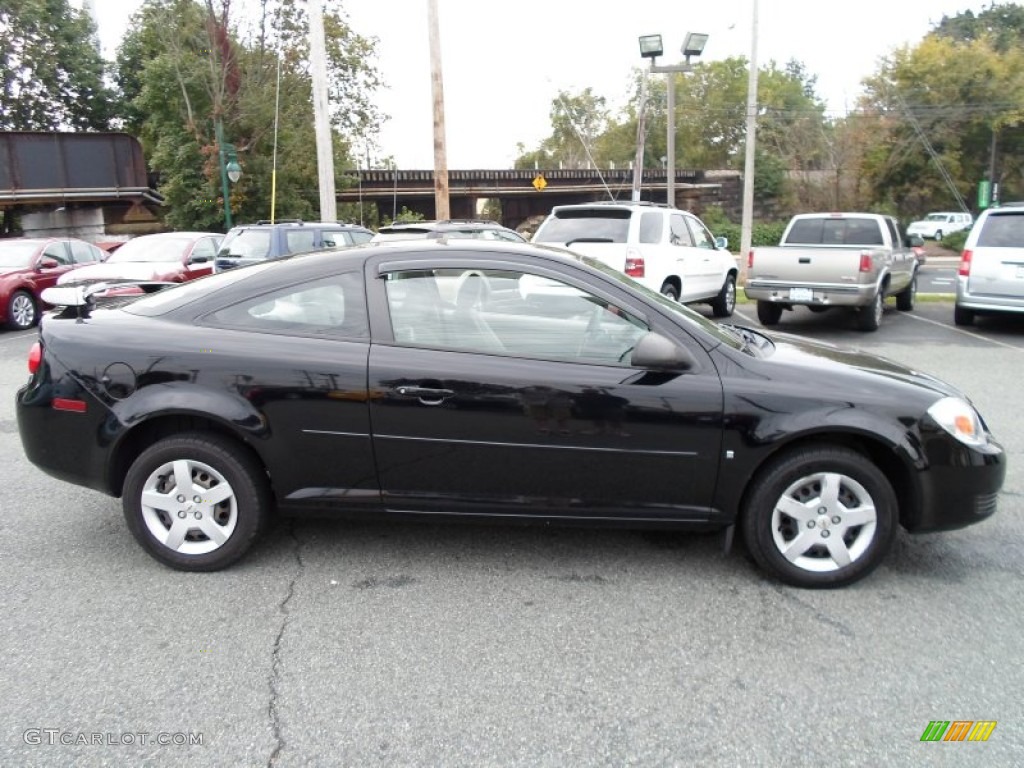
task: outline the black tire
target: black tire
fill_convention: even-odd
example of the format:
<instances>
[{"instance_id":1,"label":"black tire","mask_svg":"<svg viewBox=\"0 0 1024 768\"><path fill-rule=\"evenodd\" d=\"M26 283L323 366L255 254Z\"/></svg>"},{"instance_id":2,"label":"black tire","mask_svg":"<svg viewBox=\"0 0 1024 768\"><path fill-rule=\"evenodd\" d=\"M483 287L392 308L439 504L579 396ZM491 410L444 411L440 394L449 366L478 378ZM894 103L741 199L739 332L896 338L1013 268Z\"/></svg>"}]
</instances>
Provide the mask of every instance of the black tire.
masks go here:
<instances>
[{"instance_id":1,"label":"black tire","mask_svg":"<svg viewBox=\"0 0 1024 768\"><path fill-rule=\"evenodd\" d=\"M673 283L667 281L661 286L660 293L674 301L679 301L680 292Z\"/></svg>"},{"instance_id":2,"label":"black tire","mask_svg":"<svg viewBox=\"0 0 1024 768\"><path fill-rule=\"evenodd\" d=\"M719 293L711 303L712 310L715 317L731 317L734 311L736 300L736 276L730 273L727 277Z\"/></svg>"},{"instance_id":3,"label":"black tire","mask_svg":"<svg viewBox=\"0 0 1024 768\"><path fill-rule=\"evenodd\" d=\"M954 310L954 323L958 326L969 326L973 325L975 317L975 311L955 305Z\"/></svg>"},{"instance_id":4,"label":"black tire","mask_svg":"<svg viewBox=\"0 0 1024 768\"><path fill-rule=\"evenodd\" d=\"M742 514L741 529L752 557L764 571L786 583L803 588L832 588L844 586L865 577L881 563L892 546L898 522L897 501L891 485L879 468L861 454L843 447L823 445L793 450L772 460L759 470L748 493ZM819 496L827 484L837 493L834 503ZM848 523L854 516L865 521L859 524ZM788 557L782 550L787 548L793 551ZM783 509L782 498L790 500Z\"/></svg>"},{"instance_id":5,"label":"black tire","mask_svg":"<svg viewBox=\"0 0 1024 768\"><path fill-rule=\"evenodd\" d=\"M37 324L39 316L38 306L32 295L26 290L17 290L12 295L9 301L7 314L9 327L14 330L25 330Z\"/></svg>"},{"instance_id":6,"label":"black tire","mask_svg":"<svg viewBox=\"0 0 1024 768\"><path fill-rule=\"evenodd\" d=\"M783 310L781 305L766 301L757 301L757 314L759 322L764 326L773 326L779 323Z\"/></svg>"},{"instance_id":7,"label":"black tire","mask_svg":"<svg viewBox=\"0 0 1024 768\"><path fill-rule=\"evenodd\" d=\"M256 458L237 443L216 435L192 433L162 439L142 452L129 469L124 483L123 508L129 529L145 550L157 560L173 568L188 571L215 571L231 565L245 554L266 525L272 503L266 475ZM166 497L167 508L143 504L143 492ZM181 467L188 473L189 489L181 494L174 474ZM223 491L231 494L226 500L214 502L202 497L225 484ZM181 538L178 544L167 544L158 535ZM224 535L222 543L215 540Z\"/></svg>"},{"instance_id":8,"label":"black tire","mask_svg":"<svg viewBox=\"0 0 1024 768\"><path fill-rule=\"evenodd\" d=\"M916 299L917 287L917 271L915 270L912 276L910 284L901 292L896 295L896 306L899 311L910 311L914 309Z\"/></svg>"},{"instance_id":9,"label":"black tire","mask_svg":"<svg viewBox=\"0 0 1024 768\"><path fill-rule=\"evenodd\" d=\"M869 332L876 331L880 326L884 305L884 293L880 290L873 298L869 304L859 308L857 312L857 326L859 330Z\"/></svg>"}]
</instances>

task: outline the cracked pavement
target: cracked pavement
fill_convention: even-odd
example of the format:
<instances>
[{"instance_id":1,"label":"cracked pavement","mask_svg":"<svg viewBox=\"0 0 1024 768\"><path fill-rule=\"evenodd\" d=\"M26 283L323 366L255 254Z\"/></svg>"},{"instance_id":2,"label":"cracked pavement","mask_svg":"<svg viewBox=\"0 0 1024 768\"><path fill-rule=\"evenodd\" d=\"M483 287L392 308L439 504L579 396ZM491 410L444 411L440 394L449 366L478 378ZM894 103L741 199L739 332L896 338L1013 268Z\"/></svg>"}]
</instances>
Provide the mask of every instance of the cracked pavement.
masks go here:
<instances>
[{"instance_id":1,"label":"cracked pavement","mask_svg":"<svg viewBox=\"0 0 1024 768\"><path fill-rule=\"evenodd\" d=\"M886 564L865 582L834 592L801 592L766 581L740 551L723 558L720 536L628 531L337 522L322 520L278 521L239 565L215 574L184 574L162 567L143 553L124 526L119 501L48 478L25 461L13 422L13 392L23 379L31 334L0 334L0 628L5 646L0 662L0 765L306 766L905 765L1024 765L1020 594L1024 565L1024 417L1012 396L1024 374L1024 323L980 324L967 335L951 330L951 304L924 304L910 317L888 312L878 333L865 336L826 316L797 317L780 329L862 346L951 380L971 395L1009 453L1010 469L997 516L976 527L939 535L899 537ZM69 734L203 733L202 745L26 743L25 731L34 728ZM925 726L934 719L997 719L998 725L985 744L920 743Z\"/></svg>"}]
</instances>

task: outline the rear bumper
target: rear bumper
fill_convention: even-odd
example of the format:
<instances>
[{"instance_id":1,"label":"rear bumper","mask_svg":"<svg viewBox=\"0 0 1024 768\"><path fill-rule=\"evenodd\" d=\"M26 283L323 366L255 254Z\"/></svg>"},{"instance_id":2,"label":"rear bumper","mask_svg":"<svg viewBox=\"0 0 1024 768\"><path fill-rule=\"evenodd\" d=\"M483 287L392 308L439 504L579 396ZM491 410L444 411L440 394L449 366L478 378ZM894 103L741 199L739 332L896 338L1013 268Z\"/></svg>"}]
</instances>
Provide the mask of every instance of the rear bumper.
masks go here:
<instances>
[{"instance_id":1,"label":"rear bumper","mask_svg":"<svg viewBox=\"0 0 1024 768\"><path fill-rule=\"evenodd\" d=\"M863 306L870 303L877 290L875 284L857 285L844 285L783 282L753 278L748 280L745 289L746 297L753 299L788 305L855 306ZM811 290L810 298L793 298L793 291L797 291L796 295L805 290Z\"/></svg>"},{"instance_id":2,"label":"rear bumper","mask_svg":"<svg viewBox=\"0 0 1024 768\"><path fill-rule=\"evenodd\" d=\"M1024 313L1024 280L1021 285L1021 294L1017 296L1001 294L988 294L976 291L972 293L969 289L969 278L958 275L956 289L956 304L964 308L979 311L1006 312L1011 313Z\"/></svg>"}]
</instances>

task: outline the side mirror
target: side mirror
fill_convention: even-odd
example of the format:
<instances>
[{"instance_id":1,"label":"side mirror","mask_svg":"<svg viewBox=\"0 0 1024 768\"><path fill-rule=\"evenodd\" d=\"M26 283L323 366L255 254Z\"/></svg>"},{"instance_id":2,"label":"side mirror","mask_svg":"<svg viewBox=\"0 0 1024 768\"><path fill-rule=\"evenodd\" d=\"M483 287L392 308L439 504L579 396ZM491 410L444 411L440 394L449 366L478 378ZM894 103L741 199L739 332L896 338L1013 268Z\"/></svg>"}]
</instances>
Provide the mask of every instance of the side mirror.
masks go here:
<instances>
[{"instance_id":1,"label":"side mirror","mask_svg":"<svg viewBox=\"0 0 1024 768\"><path fill-rule=\"evenodd\" d=\"M914 247L924 247L924 241L922 237L918 235L910 235L908 239L909 239L909 244Z\"/></svg>"},{"instance_id":2,"label":"side mirror","mask_svg":"<svg viewBox=\"0 0 1024 768\"><path fill-rule=\"evenodd\" d=\"M53 269L59 267L59 262L53 258L47 257L43 257L38 261L37 265L37 269L41 270L48 269Z\"/></svg>"},{"instance_id":3,"label":"side mirror","mask_svg":"<svg viewBox=\"0 0 1024 768\"><path fill-rule=\"evenodd\" d=\"M715 237L715 245L717 249L722 250L728 250L729 241L727 237L723 236Z\"/></svg>"},{"instance_id":4,"label":"side mirror","mask_svg":"<svg viewBox=\"0 0 1024 768\"><path fill-rule=\"evenodd\" d=\"M669 371L683 371L690 370L696 365L696 361L688 350L667 338L655 332L649 332L641 338L634 348L629 363L634 367L656 370Z\"/></svg>"},{"instance_id":5,"label":"side mirror","mask_svg":"<svg viewBox=\"0 0 1024 768\"><path fill-rule=\"evenodd\" d=\"M189 263L192 264L204 263L208 262L212 260L210 256L202 255L194 255L189 258Z\"/></svg>"}]
</instances>

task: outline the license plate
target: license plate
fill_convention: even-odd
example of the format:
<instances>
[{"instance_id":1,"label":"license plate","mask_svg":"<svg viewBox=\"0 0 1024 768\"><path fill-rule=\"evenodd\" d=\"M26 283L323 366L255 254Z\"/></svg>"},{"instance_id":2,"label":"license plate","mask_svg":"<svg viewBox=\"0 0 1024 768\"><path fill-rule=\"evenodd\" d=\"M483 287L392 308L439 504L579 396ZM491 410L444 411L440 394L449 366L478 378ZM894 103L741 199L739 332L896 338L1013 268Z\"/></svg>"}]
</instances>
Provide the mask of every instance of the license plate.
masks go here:
<instances>
[{"instance_id":1,"label":"license plate","mask_svg":"<svg viewBox=\"0 0 1024 768\"><path fill-rule=\"evenodd\" d=\"M790 301L813 301L813 290L808 288L791 288L789 294Z\"/></svg>"}]
</instances>

